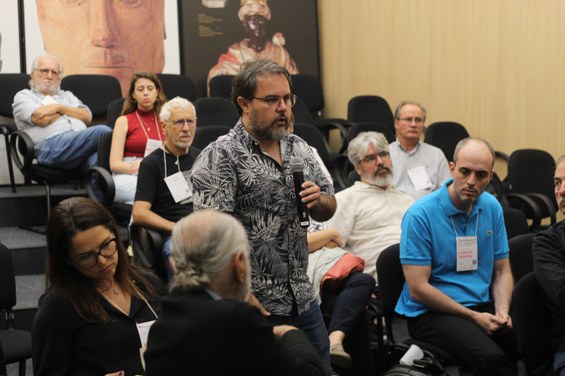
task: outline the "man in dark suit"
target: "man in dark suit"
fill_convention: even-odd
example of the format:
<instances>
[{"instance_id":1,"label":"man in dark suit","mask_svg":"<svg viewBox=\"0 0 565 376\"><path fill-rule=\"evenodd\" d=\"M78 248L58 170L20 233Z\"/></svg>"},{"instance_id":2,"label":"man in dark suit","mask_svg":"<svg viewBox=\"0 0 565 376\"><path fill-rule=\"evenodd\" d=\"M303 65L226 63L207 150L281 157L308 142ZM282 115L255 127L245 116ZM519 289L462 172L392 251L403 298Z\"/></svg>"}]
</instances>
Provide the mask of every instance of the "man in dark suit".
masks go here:
<instances>
[{"instance_id":1,"label":"man in dark suit","mask_svg":"<svg viewBox=\"0 0 565 376\"><path fill-rule=\"evenodd\" d=\"M171 293L163 300L160 315L150 331L145 355L147 376L158 375L267 375L326 375L325 370L318 355L303 332L289 325L272 326L257 310L246 302L250 292L249 242L241 224L233 216L211 210L202 210L189 215L178 222L173 231L172 240L171 265L174 271Z\"/></svg>"}]
</instances>

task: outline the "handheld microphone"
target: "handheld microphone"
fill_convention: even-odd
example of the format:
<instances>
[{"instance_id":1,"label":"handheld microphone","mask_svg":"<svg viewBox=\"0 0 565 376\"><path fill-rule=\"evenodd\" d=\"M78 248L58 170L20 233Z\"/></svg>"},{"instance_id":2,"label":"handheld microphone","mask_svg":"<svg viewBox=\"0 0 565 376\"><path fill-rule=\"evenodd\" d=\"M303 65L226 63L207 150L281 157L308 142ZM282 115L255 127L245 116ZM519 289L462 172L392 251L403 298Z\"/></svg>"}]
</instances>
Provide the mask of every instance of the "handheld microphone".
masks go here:
<instances>
[{"instance_id":1,"label":"handheld microphone","mask_svg":"<svg viewBox=\"0 0 565 376\"><path fill-rule=\"evenodd\" d=\"M307 205L301 202L301 198L299 194L302 189L302 185L304 182L304 176L303 172L304 166L304 162L302 158L298 157L292 157L290 161L290 169L293 175L294 187L295 190L296 204L300 225L302 227L308 227L310 223L309 215Z\"/></svg>"}]
</instances>

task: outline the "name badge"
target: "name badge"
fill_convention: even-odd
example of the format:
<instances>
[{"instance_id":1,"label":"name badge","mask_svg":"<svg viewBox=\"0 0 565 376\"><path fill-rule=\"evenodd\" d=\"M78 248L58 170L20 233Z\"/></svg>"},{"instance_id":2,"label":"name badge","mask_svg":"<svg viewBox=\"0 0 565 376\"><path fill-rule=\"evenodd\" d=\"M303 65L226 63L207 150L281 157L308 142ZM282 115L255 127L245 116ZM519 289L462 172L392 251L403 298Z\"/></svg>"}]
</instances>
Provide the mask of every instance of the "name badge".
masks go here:
<instances>
[{"instance_id":1,"label":"name badge","mask_svg":"<svg viewBox=\"0 0 565 376\"><path fill-rule=\"evenodd\" d=\"M147 139L146 146L144 154L144 158L155 150L161 147L163 143L161 140Z\"/></svg>"},{"instance_id":2,"label":"name badge","mask_svg":"<svg viewBox=\"0 0 565 376\"><path fill-rule=\"evenodd\" d=\"M407 171L410 179L416 190L425 190L431 188L432 184L425 170L424 166L418 166Z\"/></svg>"},{"instance_id":3,"label":"name badge","mask_svg":"<svg viewBox=\"0 0 565 376\"><path fill-rule=\"evenodd\" d=\"M136 324L142 347L146 345L147 343L149 331L151 326L154 324L155 320L151 320L153 321L142 322L144 323L138 323Z\"/></svg>"},{"instance_id":4,"label":"name badge","mask_svg":"<svg viewBox=\"0 0 565 376\"><path fill-rule=\"evenodd\" d=\"M189 199L192 195L192 190L189 186L185 177L180 171L174 174L165 178L165 182L172 196L176 203Z\"/></svg>"},{"instance_id":5,"label":"name badge","mask_svg":"<svg viewBox=\"0 0 565 376\"><path fill-rule=\"evenodd\" d=\"M478 270L478 245L476 236L465 236L463 237L457 237L456 240L457 264L457 272L469 271Z\"/></svg>"}]
</instances>

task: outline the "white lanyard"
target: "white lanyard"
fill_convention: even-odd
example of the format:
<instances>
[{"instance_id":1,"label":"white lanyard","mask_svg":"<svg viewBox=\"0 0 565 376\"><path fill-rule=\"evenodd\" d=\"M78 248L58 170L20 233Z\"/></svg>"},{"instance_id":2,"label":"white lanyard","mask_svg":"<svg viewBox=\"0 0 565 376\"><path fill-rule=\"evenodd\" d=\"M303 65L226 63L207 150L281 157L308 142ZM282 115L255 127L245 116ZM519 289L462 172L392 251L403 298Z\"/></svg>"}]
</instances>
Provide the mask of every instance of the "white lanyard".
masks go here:
<instances>
[{"instance_id":1,"label":"white lanyard","mask_svg":"<svg viewBox=\"0 0 565 376\"><path fill-rule=\"evenodd\" d=\"M478 212L477 215L476 225L475 234L474 236L477 236L478 227L479 217L480 212ZM457 238L458 237L459 237L458 233L457 233L455 225L452 217L450 217L451 222L455 233Z\"/></svg>"},{"instance_id":2,"label":"white lanyard","mask_svg":"<svg viewBox=\"0 0 565 376\"><path fill-rule=\"evenodd\" d=\"M170 153L174 155L166 146L167 145L163 145L163 155L164 161L165 179L168 175L167 171L166 158L166 154L165 149ZM177 161L176 161L175 165L176 164L178 168L178 172L181 173L179 159L177 155L176 157Z\"/></svg>"},{"instance_id":3,"label":"white lanyard","mask_svg":"<svg viewBox=\"0 0 565 376\"><path fill-rule=\"evenodd\" d=\"M145 128L145 126L136 109L135 113L143 131L146 136L146 137L149 141L150 138ZM163 142L162 141L158 127L157 122L157 118L155 113L153 113L154 117L155 124L155 128L156 128L159 140L159 141Z\"/></svg>"}]
</instances>

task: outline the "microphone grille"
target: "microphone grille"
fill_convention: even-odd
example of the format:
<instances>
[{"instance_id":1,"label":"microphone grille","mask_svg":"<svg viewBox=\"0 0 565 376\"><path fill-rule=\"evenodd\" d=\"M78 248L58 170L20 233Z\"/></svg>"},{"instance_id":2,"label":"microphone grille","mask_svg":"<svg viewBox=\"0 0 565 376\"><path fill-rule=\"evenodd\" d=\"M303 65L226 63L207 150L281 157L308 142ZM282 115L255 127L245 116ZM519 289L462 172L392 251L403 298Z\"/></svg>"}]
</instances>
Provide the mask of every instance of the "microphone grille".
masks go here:
<instances>
[{"instance_id":1,"label":"microphone grille","mask_svg":"<svg viewBox=\"0 0 565 376\"><path fill-rule=\"evenodd\" d=\"M290 164L290 168L292 172L302 172L304 167L304 162L302 158L297 156L293 156L295 157L292 157L289 164Z\"/></svg>"}]
</instances>

